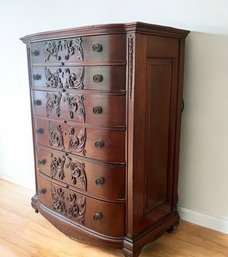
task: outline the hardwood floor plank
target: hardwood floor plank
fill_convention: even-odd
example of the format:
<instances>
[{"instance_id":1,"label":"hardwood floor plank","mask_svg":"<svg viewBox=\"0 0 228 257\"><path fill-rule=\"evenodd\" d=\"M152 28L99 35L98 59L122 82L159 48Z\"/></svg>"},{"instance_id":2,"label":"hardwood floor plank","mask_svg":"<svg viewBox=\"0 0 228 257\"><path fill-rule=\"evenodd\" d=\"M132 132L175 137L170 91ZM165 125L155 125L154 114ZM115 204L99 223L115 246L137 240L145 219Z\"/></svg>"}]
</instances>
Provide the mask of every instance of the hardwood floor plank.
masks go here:
<instances>
[{"instance_id":1,"label":"hardwood floor plank","mask_svg":"<svg viewBox=\"0 0 228 257\"><path fill-rule=\"evenodd\" d=\"M34 192L0 179L0 256L7 257L98 257L123 257L121 251L110 249L96 247L80 243L69 238L60 232L48 222L40 215L35 213L30 204L30 199ZM228 257L228 235L224 234L183 221L181 221L179 228L171 234L165 234L155 242L152 243L143 248L140 257Z\"/></svg>"}]
</instances>

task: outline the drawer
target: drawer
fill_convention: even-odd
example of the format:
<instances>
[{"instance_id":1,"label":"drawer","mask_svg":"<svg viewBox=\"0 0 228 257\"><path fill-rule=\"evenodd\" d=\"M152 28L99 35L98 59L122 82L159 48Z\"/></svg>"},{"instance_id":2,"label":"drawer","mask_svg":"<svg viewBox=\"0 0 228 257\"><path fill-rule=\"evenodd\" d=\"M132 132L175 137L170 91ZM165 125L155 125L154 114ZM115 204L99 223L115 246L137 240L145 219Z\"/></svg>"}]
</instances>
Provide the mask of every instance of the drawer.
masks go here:
<instances>
[{"instance_id":1,"label":"drawer","mask_svg":"<svg viewBox=\"0 0 228 257\"><path fill-rule=\"evenodd\" d=\"M96 200L74 191L58 185L49 181L38 175L38 191L41 203L47 207L77 223L82 225L99 233L110 236L115 236L119 237L124 236L124 204L112 203Z\"/></svg>"},{"instance_id":2,"label":"drawer","mask_svg":"<svg viewBox=\"0 0 228 257\"><path fill-rule=\"evenodd\" d=\"M125 95L116 96L112 95L90 94L79 94L69 93L53 92L37 91L33 91L34 113L39 116L52 118L57 119L71 120L77 122L105 126L103 127L125 126Z\"/></svg>"},{"instance_id":3,"label":"drawer","mask_svg":"<svg viewBox=\"0 0 228 257\"><path fill-rule=\"evenodd\" d=\"M47 149L40 147L36 147L37 161L37 166L39 171L52 178L58 180L67 184L71 187L75 187L96 196L114 200L124 199L125 192L125 168L121 166L117 165L110 165L98 162L91 161L85 158L78 158L72 155L67 155L63 152Z\"/></svg>"},{"instance_id":4,"label":"drawer","mask_svg":"<svg viewBox=\"0 0 228 257\"><path fill-rule=\"evenodd\" d=\"M32 67L32 87L35 89L56 89L60 88L67 89L72 89L108 91L117 91L126 90L125 82L126 82L125 76L126 76L125 66L85 66L63 67L41 67Z\"/></svg>"},{"instance_id":5,"label":"drawer","mask_svg":"<svg viewBox=\"0 0 228 257\"><path fill-rule=\"evenodd\" d=\"M68 122L66 123L58 121L52 121L36 117L35 120L35 128L36 142L40 144L45 146L49 146L58 150L62 150L79 155L88 157L104 161L111 162L118 162L125 163L125 131L119 130L98 129L94 128L85 127L77 126L73 123Z\"/></svg>"},{"instance_id":6,"label":"drawer","mask_svg":"<svg viewBox=\"0 0 228 257\"><path fill-rule=\"evenodd\" d=\"M73 62L92 61L96 62L101 61L113 61L126 60L126 40L125 35L112 34L114 35L91 36L89 37L78 37L66 39L50 40L31 44L31 55L32 63L40 63Z\"/></svg>"}]
</instances>

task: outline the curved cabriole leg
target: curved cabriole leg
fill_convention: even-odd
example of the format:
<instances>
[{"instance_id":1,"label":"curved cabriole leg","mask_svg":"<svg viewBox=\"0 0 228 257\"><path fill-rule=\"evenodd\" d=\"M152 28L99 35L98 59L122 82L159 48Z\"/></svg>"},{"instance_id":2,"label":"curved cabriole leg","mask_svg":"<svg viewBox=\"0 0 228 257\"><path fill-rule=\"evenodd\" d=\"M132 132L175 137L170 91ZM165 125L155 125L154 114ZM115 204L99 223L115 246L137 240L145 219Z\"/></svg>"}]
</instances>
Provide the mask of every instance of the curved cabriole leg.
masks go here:
<instances>
[{"instance_id":1,"label":"curved cabriole leg","mask_svg":"<svg viewBox=\"0 0 228 257\"><path fill-rule=\"evenodd\" d=\"M33 196L31 200L31 205L32 207L35 211L36 213L40 212L38 210L38 205L39 197L37 194Z\"/></svg>"},{"instance_id":2,"label":"curved cabriole leg","mask_svg":"<svg viewBox=\"0 0 228 257\"><path fill-rule=\"evenodd\" d=\"M169 233L171 233L177 229L179 225L179 221L175 223L166 231Z\"/></svg>"}]
</instances>

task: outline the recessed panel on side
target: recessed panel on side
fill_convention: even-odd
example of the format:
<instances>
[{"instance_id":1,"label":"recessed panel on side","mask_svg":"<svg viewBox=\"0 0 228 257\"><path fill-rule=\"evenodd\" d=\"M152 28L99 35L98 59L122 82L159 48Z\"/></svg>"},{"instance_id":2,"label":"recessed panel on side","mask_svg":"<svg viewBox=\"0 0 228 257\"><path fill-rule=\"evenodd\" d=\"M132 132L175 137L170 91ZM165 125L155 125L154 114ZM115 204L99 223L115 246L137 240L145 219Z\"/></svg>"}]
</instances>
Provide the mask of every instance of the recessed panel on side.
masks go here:
<instances>
[{"instance_id":1,"label":"recessed panel on side","mask_svg":"<svg viewBox=\"0 0 228 257\"><path fill-rule=\"evenodd\" d=\"M168 201L169 173L170 169L169 164L169 144L170 122L170 113L172 82L172 58L147 58L147 92L146 97L145 144L144 152L145 150L144 161L145 166L144 211L144 215L154 213L154 220L161 218L159 217L165 213L157 210L164 207L167 208Z\"/></svg>"}]
</instances>

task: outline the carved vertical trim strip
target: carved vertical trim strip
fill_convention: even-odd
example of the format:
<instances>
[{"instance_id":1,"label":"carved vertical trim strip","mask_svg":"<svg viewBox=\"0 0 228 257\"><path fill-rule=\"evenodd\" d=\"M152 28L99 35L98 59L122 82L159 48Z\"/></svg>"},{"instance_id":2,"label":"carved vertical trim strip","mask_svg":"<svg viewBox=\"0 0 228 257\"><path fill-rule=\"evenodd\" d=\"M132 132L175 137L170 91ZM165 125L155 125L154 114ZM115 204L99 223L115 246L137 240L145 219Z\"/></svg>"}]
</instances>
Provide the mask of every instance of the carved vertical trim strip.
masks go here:
<instances>
[{"instance_id":1,"label":"carved vertical trim strip","mask_svg":"<svg viewBox=\"0 0 228 257\"><path fill-rule=\"evenodd\" d=\"M133 70L134 54L134 39L133 35L129 35L128 38L128 83L129 95L130 101L132 98L133 82Z\"/></svg>"}]
</instances>

